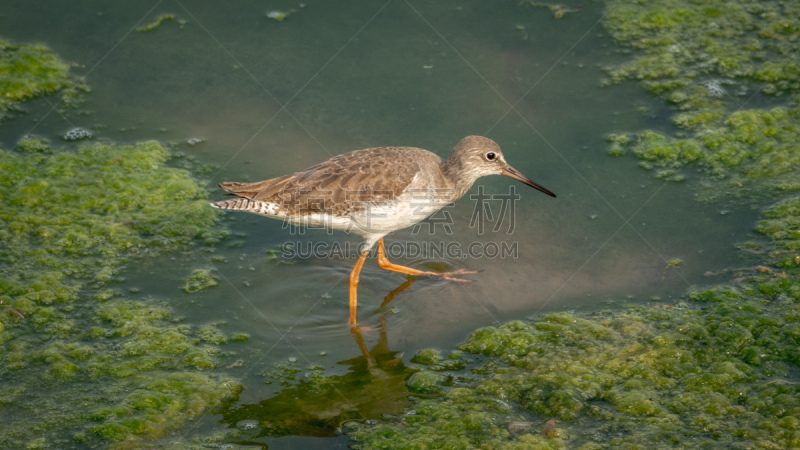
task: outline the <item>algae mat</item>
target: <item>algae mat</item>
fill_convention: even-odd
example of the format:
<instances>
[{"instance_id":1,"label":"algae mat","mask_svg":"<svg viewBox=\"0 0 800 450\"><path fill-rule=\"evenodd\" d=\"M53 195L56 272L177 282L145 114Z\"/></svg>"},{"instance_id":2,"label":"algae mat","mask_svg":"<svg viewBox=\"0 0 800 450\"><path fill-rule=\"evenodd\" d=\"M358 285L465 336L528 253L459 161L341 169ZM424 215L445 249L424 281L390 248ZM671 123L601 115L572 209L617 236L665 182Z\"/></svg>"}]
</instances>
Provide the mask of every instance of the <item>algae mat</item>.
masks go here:
<instances>
[{"instance_id":1,"label":"algae mat","mask_svg":"<svg viewBox=\"0 0 800 450\"><path fill-rule=\"evenodd\" d=\"M80 103L80 92L87 92L88 88L81 80L69 75L69 65L57 57L43 44L15 45L5 39L0 39L0 94L0 120L10 117L10 111L19 109L21 102L43 95L59 93L61 101L66 105L74 106Z\"/></svg>"},{"instance_id":2,"label":"algae mat","mask_svg":"<svg viewBox=\"0 0 800 450\"><path fill-rule=\"evenodd\" d=\"M697 180L710 187L699 194L739 204L743 199L765 211L757 230L775 241L745 244L752 266L731 275L749 279L727 287L699 291L680 302L591 315L558 313L480 330L450 360L423 353L414 362L428 367L408 382L422 396L443 393L441 399L422 399L402 416L385 416L379 426L349 423L345 428L365 446L635 446L643 440L663 446L792 445L796 430L794 328L797 202L793 196L796 118L791 57L796 40L791 6L776 2L721 4L610 2L606 26L625 47L629 63L607 68L608 85L634 78L675 108L672 122L653 130L609 129L610 154L634 154L661 179L693 185ZM153 440L235 395L237 388L230 380L212 375L224 349L241 345L216 326L189 326L180 322L159 299L143 300L121 282L123 268L136 258L195 249L212 251L226 235L203 205L205 194L185 171L177 170L159 144L120 145L107 142L68 150L28 137L2 159L19 176L4 180L2 207L14 228L5 230L14 245L3 250L4 309L3 376L15 381L3 394L5 442L15 446L76 445L103 446L116 440ZM276 432L257 416L241 423L242 431L206 440L205 445L238 442ZM201 297L216 283L213 270L202 266L174 284ZM133 35L155 39L189 31L197 23L166 22L162 13L150 33ZM311 395L329 394L336 379L322 376L310 379ZM583 14L564 8L541 12L565 23ZM305 9L279 23L262 16L272 27L303 23ZM158 180L165 188L158 199L139 189ZM399 366L388 384L393 394L403 391ZM290 406L301 389L286 388L278 397ZM397 355L389 353L374 358L397 367ZM409 132L388 119L380 124L400 134ZM527 31L509 27L509 34L525 40ZM295 361L286 372L302 372ZM458 370L471 358L470 372ZM759 56L742 62L737 55L753 55ZM136 134L160 133L157 127ZM378 113L367 118L373 127ZM296 422L289 434L302 429ZM641 66L635 58L648 56Z\"/></svg>"},{"instance_id":3,"label":"algae mat","mask_svg":"<svg viewBox=\"0 0 800 450\"><path fill-rule=\"evenodd\" d=\"M222 236L211 229L216 221L203 200L205 193L186 171L164 167L168 153L155 141L131 146L107 144L86 145L74 153L51 147L39 139L23 140L17 152L0 151L0 236L2 240L0 296L5 312L0 319L0 341L3 345L1 370L5 387L0 390L0 397L9 420L0 438L4 446L15 447L38 435L40 444L57 445L65 439L89 443L99 440L113 442L136 436L153 439L238 393L235 381L203 371L214 367L221 335L217 329L180 325L164 303L155 299L143 302L128 300L115 278L130 260L185 249L194 241L211 243Z\"/></svg>"},{"instance_id":4,"label":"algae mat","mask_svg":"<svg viewBox=\"0 0 800 450\"><path fill-rule=\"evenodd\" d=\"M217 328L182 325L167 305L157 299L130 301L117 277L130 261L172 252L191 252L193 247L212 246L227 234L218 227L215 213L207 207L206 192L187 171L166 166L170 154L156 141L130 145L95 143L70 151L34 137L23 137L15 151L0 150L0 308L0 375L3 379L0 397L4 425L0 429L0 446L37 448L73 445L104 446L117 441L158 438L239 393L236 381L210 373L225 337ZM66 65L41 45L15 46L3 41L3 98L21 101L40 94L59 92L66 94L80 83L67 80Z\"/></svg>"},{"instance_id":5,"label":"algae mat","mask_svg":"<svg viewBox=\"0 0 800 450\"><path fill-rule=\"evenodd\" d=\"M645 169L656 170L656 178L678 183L694 177L698 200L750 204L761 210L761 218L754 230L768 238L740 244L750 255L751 267L729 270L732 283L690 293L680 302L585 314L554 313L477 330L461 348L472 361L469 371L450 371L434 349L418 355L434 391L442 392L441 398L421 400L403 415L375 426L351 425L351 440L365 448L800 448L800 227L800 124L798 63L800 10L795 2L675 2L608 1L603 23L629 56L624 63L607 68L606 86L634 79L672 105L671 128L608 134L611 157L634 153Z\"/></svg>"}]
</instances>

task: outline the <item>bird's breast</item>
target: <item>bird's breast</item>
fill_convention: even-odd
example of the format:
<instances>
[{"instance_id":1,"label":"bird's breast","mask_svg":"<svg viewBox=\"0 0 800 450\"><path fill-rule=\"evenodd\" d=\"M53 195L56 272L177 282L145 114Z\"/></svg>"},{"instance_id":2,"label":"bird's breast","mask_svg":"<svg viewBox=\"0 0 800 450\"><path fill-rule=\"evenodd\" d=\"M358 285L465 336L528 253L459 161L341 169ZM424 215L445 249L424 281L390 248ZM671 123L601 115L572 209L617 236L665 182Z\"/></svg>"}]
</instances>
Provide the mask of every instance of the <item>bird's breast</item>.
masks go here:
<instances>
[{"instance_id":1,"label":"bird's breast","mask_svg":"<svg viewBox=\"0 0 800 450\"><path fill-rule=\"evenodd\" d=\"M369 203L352 215L352 226L351 231L364 235L400 230L411 226L425 219L450 203L449 195L437 195L436 189L407 189L403 194L390 201Z\"/></svg>"}]
</instances>

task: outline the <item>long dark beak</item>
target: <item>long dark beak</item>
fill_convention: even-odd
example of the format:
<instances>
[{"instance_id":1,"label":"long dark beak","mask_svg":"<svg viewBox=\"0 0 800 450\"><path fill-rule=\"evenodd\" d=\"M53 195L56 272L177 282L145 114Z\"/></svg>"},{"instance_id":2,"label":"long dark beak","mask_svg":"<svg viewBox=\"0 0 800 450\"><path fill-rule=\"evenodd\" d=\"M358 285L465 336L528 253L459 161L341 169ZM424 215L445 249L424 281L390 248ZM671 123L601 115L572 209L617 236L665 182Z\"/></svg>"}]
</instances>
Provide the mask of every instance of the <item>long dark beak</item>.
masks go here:
<instances>
[{"instance_id":1,"label":"long dark beak","mask_svg":"<svg viewBox=\"0 0 800 450\"><path fill-rule=\"evenodd\" d=\"M552 192L531 180L523 175L518 171L511 166L507 166L506 168L502 169L501 174L517 180L542 192L550 196L555 198L557 196Z\"/></svg>"}]
</instances>

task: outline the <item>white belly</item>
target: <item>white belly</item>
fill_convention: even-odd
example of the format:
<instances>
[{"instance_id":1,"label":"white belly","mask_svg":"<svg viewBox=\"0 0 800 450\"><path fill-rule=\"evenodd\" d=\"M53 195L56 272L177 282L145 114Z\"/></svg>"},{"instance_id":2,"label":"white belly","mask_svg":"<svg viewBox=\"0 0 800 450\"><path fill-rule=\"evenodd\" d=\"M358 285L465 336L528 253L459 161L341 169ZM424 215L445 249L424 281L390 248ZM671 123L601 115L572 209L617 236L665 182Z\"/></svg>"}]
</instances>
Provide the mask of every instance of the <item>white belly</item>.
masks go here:
<instances>
[{"instance_id":1,"label":"white belly","mask_svg":"<svg viewBox=\"0 0 800 450\"><path fill-rule=\"evenodd\" d=\"M405 193L393 201L377 203L365 203L363 207L345 216L335 216L327 214L311 214L298 217L286 217L278 214L276 218L282 218L293 224L318 228L331 228L353 233L363 236L366 240L366 247L370 247L378 240L391 232L409 227L425 219L451 202L449 196L443 195L436 195L422 190L421 192Z\"/></svg>"}]
</instances>

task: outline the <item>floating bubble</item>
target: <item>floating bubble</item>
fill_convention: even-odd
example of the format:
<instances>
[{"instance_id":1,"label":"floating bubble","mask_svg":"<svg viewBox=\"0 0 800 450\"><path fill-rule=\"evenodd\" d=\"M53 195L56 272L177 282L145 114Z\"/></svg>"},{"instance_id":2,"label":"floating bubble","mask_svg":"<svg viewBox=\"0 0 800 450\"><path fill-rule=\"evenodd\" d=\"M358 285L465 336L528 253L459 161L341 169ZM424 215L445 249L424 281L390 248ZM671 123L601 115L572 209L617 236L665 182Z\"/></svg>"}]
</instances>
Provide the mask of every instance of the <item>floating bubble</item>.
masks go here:
<instances>
[{"instance_id":1,"label":"floating bubble","mask_svg":"<svg viewBox=\"0 0 800 450\"><path fill-rule=\"evenodd\" d=\"M68 131L63 137L66 140L71 141L75 141L84 139L88 139L92 137L92 133L90 131L80 128L76 127Z\"/></svg>"},{"instance_id":2,"label":"floating bubble","mask_svg":"<svg viewBox=\"0 0 800 450\"><path fill-rule=\"evenodd\" d=\"M259 426L259 422L256 420L250 419L247 419L237 422L236 427L241 430L249 430L257 428Z\"/></svg>"}]
</instances>

